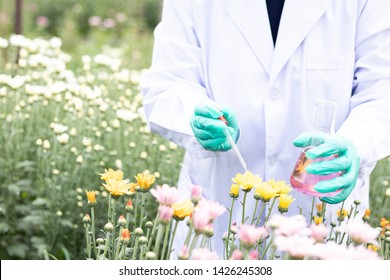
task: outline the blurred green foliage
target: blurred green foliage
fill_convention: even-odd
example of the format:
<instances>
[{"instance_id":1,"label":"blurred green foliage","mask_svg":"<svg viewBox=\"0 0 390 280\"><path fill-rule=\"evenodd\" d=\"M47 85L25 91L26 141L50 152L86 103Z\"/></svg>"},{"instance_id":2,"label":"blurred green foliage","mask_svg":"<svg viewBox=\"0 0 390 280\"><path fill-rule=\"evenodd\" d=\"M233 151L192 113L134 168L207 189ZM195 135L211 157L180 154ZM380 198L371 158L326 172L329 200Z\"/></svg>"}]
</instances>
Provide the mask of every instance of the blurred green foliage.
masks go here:
<instances>
[{"instance_id":1,"label":"blurred green foliage","mask_svg":"<svg viewBox=\"0 0 390 280\"><path fill-rule=\"evenodd\" d=\"M77 227L82 210L73 204L85 199L84 193L76 188L88 189L99 188L100 182L96 173L112 166L117 155L110 155L107 151L116 150L122 159L129 177L145 168L162 173L160 183L174 184L177 179L181 152L164 153L169 164L165 161L160 162L161 152L158 145L167 143L157 135L139 134L140 139L137 145L137 153L133 154L127 143L117 142L118 135L124 135L125 130L116 130L116 137L101 143L107 149L105 153L94 158L87 153L83 164L75 164L70 149L63 149L59 154L49 153L39 155L48 160L44 162L38 160L39 152L35 144L37 138L57 140L49 126L55 118L71 127L72 116L57 115L63 112L63 101L50 100L51 110L46 110L40 102L31 105L36 114L26 112L39 119L23 120L8 122L2 120L13 114L14 106L23 99L13 99L24 95L19 91L17 95L2 98L8 101L2 104L0 133L1 145L0 168L1 172L0 199L0 258L29 259L53 257L64 259L70 258L77 259L86 257L82 249L84 247L83 230ZM153 30L160 19L162 0L54 0L23 0L23 34L30 38L42 37L48 39L58 35L62 40L62 50L70 55L71 60L66 66L79 75L85 75L82 69L81 56L88 55L92 57L103 52L121 60L124 69L140 70L149 66L152 53ZM378 227L381 216L390 217L390 182L390 158L379 161L371 177L371 190L370 194L371 212L370 224ZM7 38L13 33L15 0L0 0L0 37ZM94 131L87 118L75 123L83 133L92 138ZM123 93L122 88L113 88L110 92L110 101L118 100ZM143 149L152 157L132 163L128 158L135 159ZM12 56L5 48L0 57L0 62ZM107 122L115 116L104 114L96 114L100 118L108 118ZM137 92L137 84L123 85ZM53 176L52 171L57 168L62 172ZM0 63L0 74L5 73ZM98 165L100 161L106 162L103 166ZM107 83L107 87L119 85ZM142 127L140 122L135 129ZM131 163L138 168L132 169ZM61 213L61 219L57 216Z\"/></svg>"},{"instance_id":2,"label":"blurred green foliage","mask_svg":"<svg viewBox=\"0 0 390 280\"><path fill-rule=\"evenodd\" d=\"M134 69L149 67L152 48L152 31L161 19L162 0L86 0L82 1L72 0L22 0L23 6L23 34L31 38L40 37L49 38L53 36L61 37L63 44L63 50L73 55L87 52L92 55L100 53L103 47L120 48L128 60L128 66ZM0 0L0 37L7 38L14 32L15 6L15 0Z\"/></svg>"}]
</instances>

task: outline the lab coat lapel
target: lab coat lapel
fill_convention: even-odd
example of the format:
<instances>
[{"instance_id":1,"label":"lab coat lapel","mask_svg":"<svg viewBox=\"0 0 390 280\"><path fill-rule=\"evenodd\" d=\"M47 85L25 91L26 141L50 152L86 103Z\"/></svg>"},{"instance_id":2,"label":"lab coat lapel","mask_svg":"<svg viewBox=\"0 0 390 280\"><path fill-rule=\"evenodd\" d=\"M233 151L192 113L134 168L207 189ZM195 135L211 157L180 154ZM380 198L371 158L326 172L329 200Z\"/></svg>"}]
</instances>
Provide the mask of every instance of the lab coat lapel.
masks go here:
<instances>
[{"instance_id":1,"label":"lab coat lapel","mask_svg":"<svg viewBox=\"0 0 390 280\"><path fill-rule=\"evenodd\" d=\"M265 0L231 0L227 8L227 12L232 19L255 54L259 61L263 66L268 75L270 75L274 49L272 35L270 29L268 14Z\"/></svg>"},{"instance_id":2,"label":"lab coat lapel","mask_svg":"<svg viewBox=\"0 0 390 280\"><path fill-rule=\"evenodd\" d=\"M325 8L323 0L285 0L281 20L279 28L270 77L270 86L281 71L283 67L299 46L313 27L325 12Z\"/></svg>"}]
</instances>

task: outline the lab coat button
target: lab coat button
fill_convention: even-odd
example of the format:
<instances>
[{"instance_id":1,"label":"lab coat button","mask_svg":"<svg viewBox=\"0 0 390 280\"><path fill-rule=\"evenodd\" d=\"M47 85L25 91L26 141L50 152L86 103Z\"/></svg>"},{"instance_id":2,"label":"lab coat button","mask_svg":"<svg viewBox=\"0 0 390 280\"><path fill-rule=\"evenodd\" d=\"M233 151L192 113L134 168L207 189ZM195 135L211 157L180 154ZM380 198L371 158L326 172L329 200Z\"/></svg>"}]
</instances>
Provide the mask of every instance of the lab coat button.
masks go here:
<instances>
[{"instance_id":1,"label":"lab coat button","mask_svg":"<svg viewBox=\"0 0 390 280\"><path fill-rule=\"evenodd\" d=\"M276 164L277 160L277 155L273 155L268 157L268 162L270 166L274 166Z\"/></svg>"},{"instance_id":2,"label":"lab coat button","mask_svg":"<svg viewBox=\"0 0 390 280\"><path fill-rule=\"evenodd\" d=\"M273 88L271 92L270 97L272 100L278 99L280 96L280 90L277 88Z\"/></svg>"}]
</instances>

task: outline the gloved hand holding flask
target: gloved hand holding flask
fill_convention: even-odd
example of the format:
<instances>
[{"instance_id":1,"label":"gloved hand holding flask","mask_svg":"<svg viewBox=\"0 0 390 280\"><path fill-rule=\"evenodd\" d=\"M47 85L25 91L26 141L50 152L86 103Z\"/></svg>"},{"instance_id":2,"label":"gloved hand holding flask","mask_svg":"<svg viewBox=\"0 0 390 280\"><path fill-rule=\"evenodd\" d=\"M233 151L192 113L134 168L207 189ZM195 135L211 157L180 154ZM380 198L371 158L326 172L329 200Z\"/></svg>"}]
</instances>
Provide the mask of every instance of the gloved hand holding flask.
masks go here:
<instances>
[{"instance_id":1,"label":"gloved hand holding flask","mask_svg":"<svg viewBox=\"0 0 390 280\"><path fill-rule=\"evenodd\" d=\"M344 137L334 134L334 117L335 103L328 101L316 101L316 111L313 131L300 134L294 141L293 144L304 149L300 157L297 162L290 180L293 187L302 192L311 195L321 197L322 201L332 204L335 204L345 200L351 193L356 183L360 164L360 159L356 149L351 141Z\"/></svg>"}]
</instances>

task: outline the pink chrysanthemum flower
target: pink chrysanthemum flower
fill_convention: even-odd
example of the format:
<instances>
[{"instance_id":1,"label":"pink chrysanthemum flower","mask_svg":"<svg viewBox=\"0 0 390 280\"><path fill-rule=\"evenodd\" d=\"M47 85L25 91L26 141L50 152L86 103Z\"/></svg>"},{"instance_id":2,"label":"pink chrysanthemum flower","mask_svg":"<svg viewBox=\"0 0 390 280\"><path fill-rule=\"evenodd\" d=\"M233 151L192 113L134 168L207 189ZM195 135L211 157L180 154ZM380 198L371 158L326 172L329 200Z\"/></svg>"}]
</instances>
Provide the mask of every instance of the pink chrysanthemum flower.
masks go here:
<instances>
[{"instance_id":1,"label":"pink chrysanthemum flower","mask_svg":"<svg viewBox=\"0 0 390 280\"><path fill-rule=\"evenodd\" d=\"M326 237L328 236L329 230L324 224L320 224L316 225L317 224L312 224L310 228L311 230L311 237L317 242L323 242Z\"/></svg>"},{"instance_id":2,"label":"pink chrysanthemum flower","mask_svg":"<svg viewBox=\"0 0 390 280\"><path fill-rule=\"evenodd\" d=\"M300 235L294 235L290 236L277 236L275 240L275 243L279 251L286 252L291 258L298 259L302 259L307 256L310 256L311 251L314 244L314 239L306 236Z\"/></svg>"},{"instance_id":3,"label":"pink chrysanthemum flower","mask_svg":"<svg viewBox=\"0 0 390 280\"><path fill-rule=\"evenodd\" d=\"M310 231L307 227L307 223L305 217L301 215L295 215L290 217L279 215L274 215L267 223L267 225L275 230L275 234L277 235L281 235L288 236L298 234L302 234L306 235L310 233Z\"/></svg>"},{"instance_id":4,"label":"pink chrysanthemum flower","mask_svg":"<svg viewBox=\"0 0 390 280\"><path fill-rule=\"evenodd\" d=\"M373 244L377 244L377 237L379 236L380 232L376 229L371 227L369 224L358 221L350 221L347 225L346 223L344 230L342 229L340 230L345 232L356 244L368 243Z\"/></svg>"},{"instance_id":5,"label":"pink chrysanthemum flower","mask_svg":"<svg viewBox=\"0 0 390 280\"><path fill-rule=\"evenodd\" d=\"M219 257L215 251L211 251L206 248L197 248L193 250L192 249L191 258L193 260L218 260L219 258Z\"/></svg>"},{"instance_id":6,"label":"pink chrysanthemum flower","mask_svg":"<svg viewBox=\"0 0 390 280\"><path fill-rule=\"evenodd\" d=\"M158 209L159 221L163 223L169 223L173 216L174 210L169 206L164 205L160 205Z\"/></svg>"},{"instance_id":7,"label":"pink chrysanthemum flower","mask_svg":"<svg viewBox=\"0 0 390 280\"><path fill-rule=\"evenodd\" d=\"M156 198L157 202L161 205L165 205L170 206L174 203L178 201L179 197L178 189L175 187L171 187L166 184L162 184L164 185L157 185L155 189L151 189L150 191L152 195Z\"/></svg>"},{"instance_id":8,"label":"pink chrysanthemum flower","mask_svg":"<svg viewBox=\"0 0 390 280\"><path fill-rule=\"evenodd\" d=\"M230 259L231 260L242 260L243 258L243 253L240 251L236 249L237 250L234 250Z\"/></svg>"},{"instance_id":9,"label":"pink chrysanthemum flower","mask_svg":"<svg viewBox=\"0 0 390 280\"><path fill-rule=\"evenodd\" d=\"M243 246L248 247L248 248L253 247L258 241L262 240L268 236L268 230L264 227L260 227L256 228L254 225L250 225L244 224L240 226L240 230L238 234L238 238Z\"/></svg>"},{"instance_id":10,"label":"pink chrysanthemum flower","mask_svg":"<svg viewBox=\"0 0 390 280\"><path fill-rule=\"evenodd\" d=\"M195 202L198 202L202 197L202 188L200 186L196 185L192 185L191 188L191 200Z\"/></svg>"}]
</instances>

